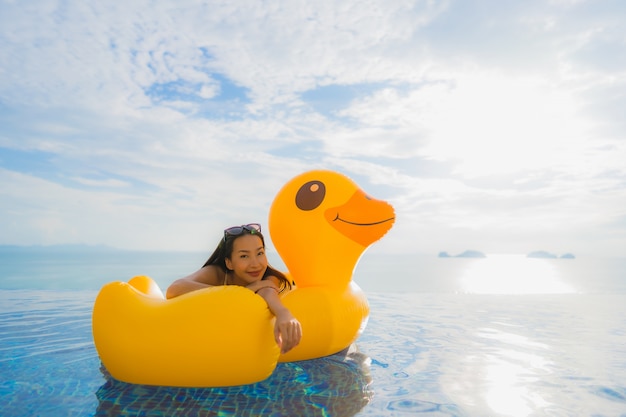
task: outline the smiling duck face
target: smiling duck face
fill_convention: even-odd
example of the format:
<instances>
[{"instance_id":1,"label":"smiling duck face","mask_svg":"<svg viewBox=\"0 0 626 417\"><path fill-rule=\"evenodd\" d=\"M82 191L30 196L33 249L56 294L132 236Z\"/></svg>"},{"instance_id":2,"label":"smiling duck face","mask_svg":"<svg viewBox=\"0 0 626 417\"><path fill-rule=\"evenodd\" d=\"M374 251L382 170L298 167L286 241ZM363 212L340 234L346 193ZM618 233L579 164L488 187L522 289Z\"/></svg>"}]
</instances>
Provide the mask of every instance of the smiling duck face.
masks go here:
<instances>
[{"instance_id":1,"label":"smiling duck face","mask_svg":"<svg viewBox=\"0 0 626 417\"><path fill-rule=\"evenodd\" d=\"M350 283L353 271L360 257L367 247L385 235L391 228L395 219L393 207L384 201L374 199L365 194L350 178L333 171L317 170L304 173L292 179L279 191L270 209L269 228L272 241L286 265L290 274L299 287L316 286L344 286Z\"/></svg>"}]
</instances>

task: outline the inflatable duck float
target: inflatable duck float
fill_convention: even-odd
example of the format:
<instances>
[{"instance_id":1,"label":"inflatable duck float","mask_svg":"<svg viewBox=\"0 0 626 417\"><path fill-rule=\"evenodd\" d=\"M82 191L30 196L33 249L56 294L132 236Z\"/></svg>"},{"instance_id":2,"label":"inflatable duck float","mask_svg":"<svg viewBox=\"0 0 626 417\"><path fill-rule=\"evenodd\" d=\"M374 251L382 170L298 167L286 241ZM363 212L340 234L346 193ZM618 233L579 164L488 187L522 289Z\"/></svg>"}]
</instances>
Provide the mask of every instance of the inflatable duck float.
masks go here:
<instances>
[{"instance_id":1,"label":"inflatable duck float","mask_svg":"<svg viewBox=\"0 0 626 417\"><path fill-rule=\"evenodd\" d=\"M128 282L110 282L101 289L95 301L92 319L94 342L103 364L114 378L128 383L190 387L208 387L242 385L260 381L270 376L278 361L285 362L317 358L339 352L356 340L365 327L369 313L369 306L365 295L352 279L353 270L366 248L386 234L395 221L394 209L388 203L368 197L352 180L334 171L318 170L304 173L292 179L277 194L270 208L269 229L272 241L296 286L281 298L283 303L302 324L303 334L300 344L282 356L273 336L273 317L263 299L244 287L222 286L207 288L167 300L156 283L146 276L135 277Z\"/></svg>"}]
</instances>

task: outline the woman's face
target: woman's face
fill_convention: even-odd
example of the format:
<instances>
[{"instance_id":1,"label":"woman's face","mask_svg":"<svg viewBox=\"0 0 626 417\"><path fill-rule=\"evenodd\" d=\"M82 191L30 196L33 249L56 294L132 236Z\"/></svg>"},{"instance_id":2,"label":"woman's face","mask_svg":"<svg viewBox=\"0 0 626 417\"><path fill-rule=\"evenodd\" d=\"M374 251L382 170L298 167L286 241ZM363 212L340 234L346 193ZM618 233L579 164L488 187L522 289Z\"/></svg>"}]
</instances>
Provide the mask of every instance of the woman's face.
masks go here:
<instances>
[{"instance_id":1,"label":"woman's face","mask_svg":"<svg viewBox=\"0 0 626 417\"><path fill-rule=\"evenodd\" d=\"M260 237L250 234L243 234L235 239L233 243L233 250L230 258L225 258L226 265L232 272L231 282L237 285L245 286L262 279L268 264L263 243Z\"/></svg>"}]
</instances>

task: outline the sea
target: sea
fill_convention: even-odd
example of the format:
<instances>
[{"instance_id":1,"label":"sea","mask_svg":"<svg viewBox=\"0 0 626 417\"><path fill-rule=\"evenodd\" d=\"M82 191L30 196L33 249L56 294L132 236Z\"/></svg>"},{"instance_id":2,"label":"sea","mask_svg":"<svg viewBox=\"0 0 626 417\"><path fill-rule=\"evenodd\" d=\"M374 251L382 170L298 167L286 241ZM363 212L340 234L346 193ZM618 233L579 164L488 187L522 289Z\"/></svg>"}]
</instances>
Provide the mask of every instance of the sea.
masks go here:
<instances>
[{"instance_id":1,"label":"sea","mask_svg":"<svg viewBox=\"0 0 626 417\"><path fill-rule=\"evenodd\" d=\"M197 388L158 387L128 384L113 379L101 365L91 336L91 313L98 290L108 281L127 280L135 275L151 275L163 289L175 279L194 271L203 264L209 254L196 252L149 252L70 248L7 248L0 249L0 416L379 416L514 416L605 416L626 417L626 258L535 259L522 254L489 254L484 258L440 258L435 254L383 254L371 249L364 254L354 272L354 281L366 291L370 304L370 317L365 330L348 353L306 361L280 364L267 380L239 387ZM269 254L271 264L284 268L276 254Z\"/></svg>"}]
</instances>

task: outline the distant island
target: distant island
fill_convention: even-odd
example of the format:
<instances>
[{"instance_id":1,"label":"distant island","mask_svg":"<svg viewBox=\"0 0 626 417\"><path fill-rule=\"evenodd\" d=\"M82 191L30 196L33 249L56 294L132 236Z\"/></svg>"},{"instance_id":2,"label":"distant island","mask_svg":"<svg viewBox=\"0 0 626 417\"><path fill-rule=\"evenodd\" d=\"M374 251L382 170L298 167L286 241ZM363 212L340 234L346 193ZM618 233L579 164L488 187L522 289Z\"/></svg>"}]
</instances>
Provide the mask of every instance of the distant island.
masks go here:
<instances>
[{"instance_id":1,"label":"distant island","mask_svg":"<svg viewBox=\"0 0 626 417\"><path fill-rule=\"evenodd\" d=\"M566 253L560 256L560 257L555 254L545 251L534 251L527 254L528 259L529 258L550 259L555 259L559 258L564 259L575 259L575 256L571 253Z\"/></svg>"},{"instance_id":2,"label":"distant island","mask_svg":"<svg viewBox=\"0 0 626 417\"><path fill-rule=\"evenodd\" d=\"M443 251L438 254L438 257L443 258L450 258L454 257L459 258L485 258L486 256L485 254L479 251L473 250L467 250L455 256L450 256L447 252Z\"/></svg>"}]
</instances>

